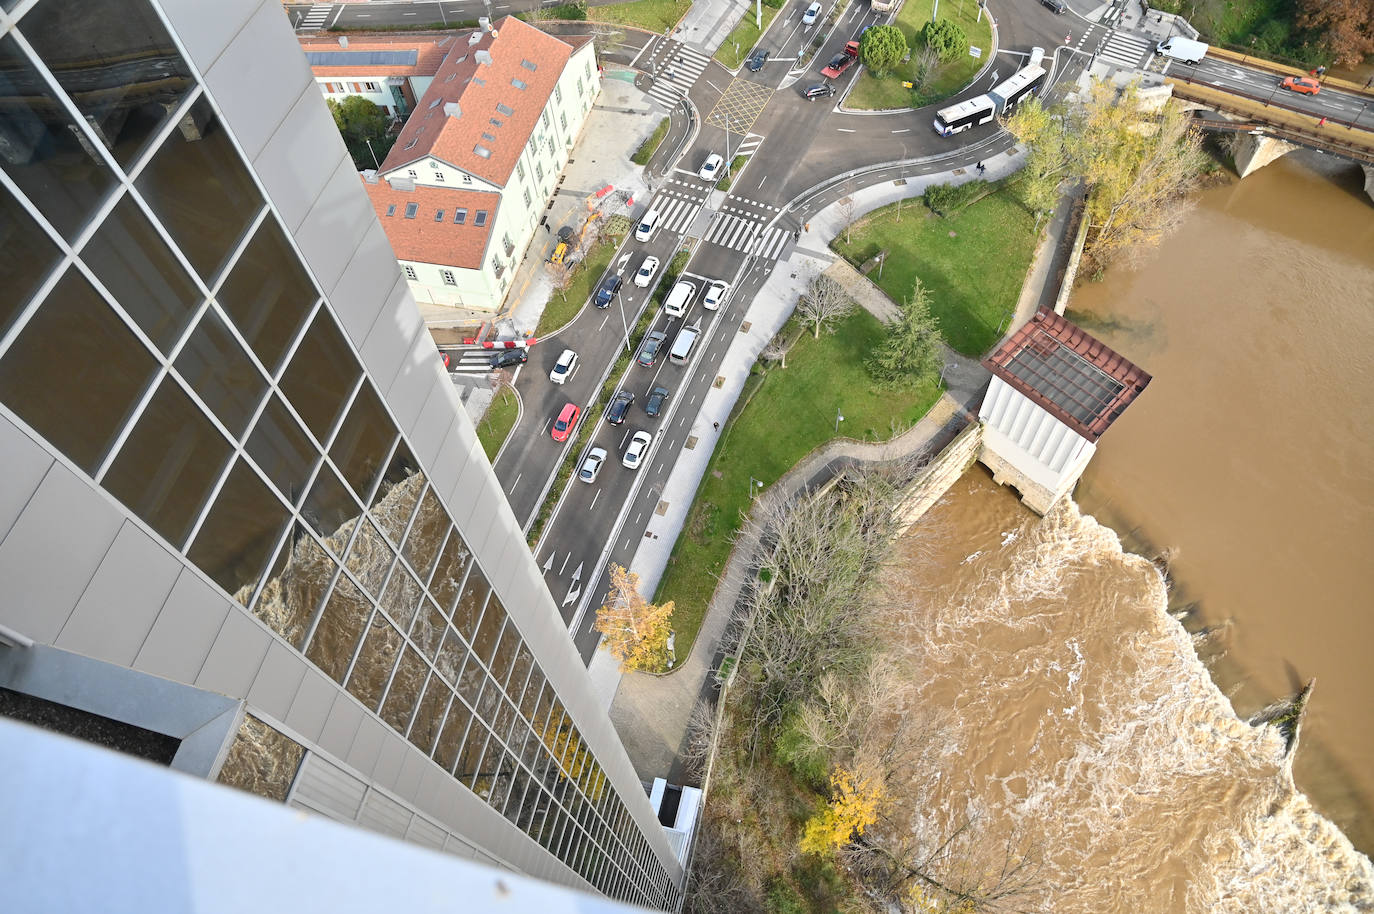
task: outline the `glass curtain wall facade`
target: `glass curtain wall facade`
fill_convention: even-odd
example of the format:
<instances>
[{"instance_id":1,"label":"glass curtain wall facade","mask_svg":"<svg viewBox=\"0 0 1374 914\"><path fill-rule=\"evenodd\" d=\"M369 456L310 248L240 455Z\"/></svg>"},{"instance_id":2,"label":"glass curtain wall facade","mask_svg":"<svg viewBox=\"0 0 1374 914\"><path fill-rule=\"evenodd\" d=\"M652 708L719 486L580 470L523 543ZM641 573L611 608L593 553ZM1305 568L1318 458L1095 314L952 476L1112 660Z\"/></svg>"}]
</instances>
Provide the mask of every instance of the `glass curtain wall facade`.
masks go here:
<instances>
[{"instance_id":1,"label":"glass curtain wall facade","mask_svg":"<svg viewBox=\"0 0 1374 914\"><path fill-rule=\"evenodd\" d=\"M0 17L1 166L0 189L0 404L261 623L455 779L598 890L614 898L660 908L675 907L679 891L572 720L536 657L394 421L391 410L235 143L234 135L154 4L139 0L5 2Z\"/></svg>"}]
</instances>

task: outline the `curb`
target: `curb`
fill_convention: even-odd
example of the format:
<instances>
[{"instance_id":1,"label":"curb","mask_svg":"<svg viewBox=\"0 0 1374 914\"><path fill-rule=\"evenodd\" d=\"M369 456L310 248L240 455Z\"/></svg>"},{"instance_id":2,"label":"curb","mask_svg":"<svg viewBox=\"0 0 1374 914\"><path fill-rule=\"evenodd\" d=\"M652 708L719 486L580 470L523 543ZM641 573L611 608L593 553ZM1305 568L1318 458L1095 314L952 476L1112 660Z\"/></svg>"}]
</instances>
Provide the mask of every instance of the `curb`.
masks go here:
<instances>
[{"instance_id":1,"label":"curb","mask_svg":"<svg viewBox=\"0 0 1374 914\"><path fill-rule=\"evenodd\" d=\"M507 385L505 389L509 391L516 398L517 406L517 414L501 445L495 455L491 458L490 463L493 467L501 457L510 441L515 430L523 418L524 410L523 399L513 385Z\"/></svg>"}]
</instances>

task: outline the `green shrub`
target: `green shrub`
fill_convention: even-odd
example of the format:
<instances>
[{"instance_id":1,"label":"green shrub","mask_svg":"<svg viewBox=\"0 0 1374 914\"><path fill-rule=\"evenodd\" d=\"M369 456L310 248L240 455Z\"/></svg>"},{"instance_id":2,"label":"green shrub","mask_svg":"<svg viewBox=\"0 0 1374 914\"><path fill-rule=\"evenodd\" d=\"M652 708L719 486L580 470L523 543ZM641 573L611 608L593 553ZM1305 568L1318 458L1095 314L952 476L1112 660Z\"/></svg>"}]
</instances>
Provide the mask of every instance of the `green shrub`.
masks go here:
<instances>
[{"instance_id":1,"label":"green shrub","mask_svg":"<svg viewBox=\"0 0 1374 914\"><path fill-rule=\"evenodd\" d=\"M959 184L947 184L930 186L924 193L922 199L926 206L941 216L951 215L983 196L989 186L987 180L975 179Z\"/></svg>"},{"instance_id":2,"label":"green shrub","mask_svg":"<svg viewBox=\"0 0 1374 914\"><path fill-rule=\"evenodd\" d=\"M810 914L805 901L793 886L784 878L780 876L774 876L767 885L766 903L768 914Z\"/></svg>"},{"instance_id":3,"label":"green shrub","mask_svg":"<svg viewBox=\"0 0 1374 914\"><path fill-rule=\"evenodd\" d=\"M906 39L900 28L889 25L879 25L871 28L862 36L860 49L861 59L864 65L880 77L885 77L899 64L907 53L908 47Z\"/></svg>"},{"instance_id":4,"label":"green shrub","mask_svg":"<svg viewBox=\"0 0 1374 914\"><path fill-rule=\"evenodd\" d=\"M967 52L969 41L965 32L961 26L951 20L940 19L926 24L923 30L923 39L928 46L935 50L941 60L946 62L954 60Z\"/></svg>"},{"instance_id":5,"label":"green shrub","mask_svg":"<svg viewBox=\"0 0 1374 914\"><path fill-rule=\"evenodd\" d=\"M577 2L565 3L553 6L543 10L541 18L552 20L582 21L587 19L587 3L583 0L577 0Z\"/></svg>"},{"instance_id":6,"label":"green shrub","mask_svg":"<svg viewBox=\"0 0 1374 914\"><path fill-rule=\"evenodd\" d=\"M775 740L775 754L779 761L792 770L799 779L815 789L824 789L830 772L829 762L824 751L818 748L800 729L798 715L794 712L788 716L782 725Z\"/></svg>"},{"instance_id":7,"label":"green shrub","mask_svg":"<svg viewBox=\"0 0 1374 914\"><path fill-rule=\"evenodd\" d=\"M631 158L632 163L643 166L647 164L663 140L671 123L669 117L663 117L653 133L644 140Z\"/></svg>"}]
</instances>

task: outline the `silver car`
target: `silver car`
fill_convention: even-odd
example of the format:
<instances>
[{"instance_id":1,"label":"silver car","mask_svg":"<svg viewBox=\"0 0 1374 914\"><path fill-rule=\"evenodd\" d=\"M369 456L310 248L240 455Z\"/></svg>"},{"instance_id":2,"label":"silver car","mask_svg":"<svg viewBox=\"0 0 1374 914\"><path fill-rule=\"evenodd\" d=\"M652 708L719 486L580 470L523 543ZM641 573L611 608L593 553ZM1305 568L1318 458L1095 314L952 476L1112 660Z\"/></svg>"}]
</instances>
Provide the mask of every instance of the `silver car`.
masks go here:
<instances>
[{"instance_id":1,"label":"silver car","mask_svg":"<svg viewBox=\"0 0 1374 914\"><path fill-rule=\"evenodd\" d=\"M578 478L582 481L588 483L594 483L598 476L607 456L607 452L603 447L592 447L584 459L578 472Z\"/></svg>"},{"instance_id":2,"label":"silver car","mask_svg":"<svg viewBox=\"0 0 1374 914\"><path fill-rule=\"evenodd\" d=\"M622 458L622 464L629 469L638 469L647 454L648 449L653 437L646 431L640 430L633 434Z\"/></svg>"}]
</instances>

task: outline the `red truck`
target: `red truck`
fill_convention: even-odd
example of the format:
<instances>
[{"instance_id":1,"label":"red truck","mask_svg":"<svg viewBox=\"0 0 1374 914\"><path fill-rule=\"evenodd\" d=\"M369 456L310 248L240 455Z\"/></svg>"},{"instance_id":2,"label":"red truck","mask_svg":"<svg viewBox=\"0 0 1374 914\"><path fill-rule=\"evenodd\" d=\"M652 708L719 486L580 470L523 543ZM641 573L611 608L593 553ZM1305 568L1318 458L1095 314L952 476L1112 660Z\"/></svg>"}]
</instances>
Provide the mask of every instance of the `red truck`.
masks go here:
<instances>
[{"instance_id":1,"label":"red truck","mask_svg":"<svg viewBox=\"0 0 1374 914\"><path fill-rule=\"evenodd\" d=\"M837 78L849 69L857 60L859 56L859 42L850 40L846 45L842 53L838 54L820 71L822 76L828 78Z\"/></svg>"}]
</instances>

